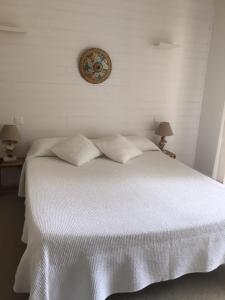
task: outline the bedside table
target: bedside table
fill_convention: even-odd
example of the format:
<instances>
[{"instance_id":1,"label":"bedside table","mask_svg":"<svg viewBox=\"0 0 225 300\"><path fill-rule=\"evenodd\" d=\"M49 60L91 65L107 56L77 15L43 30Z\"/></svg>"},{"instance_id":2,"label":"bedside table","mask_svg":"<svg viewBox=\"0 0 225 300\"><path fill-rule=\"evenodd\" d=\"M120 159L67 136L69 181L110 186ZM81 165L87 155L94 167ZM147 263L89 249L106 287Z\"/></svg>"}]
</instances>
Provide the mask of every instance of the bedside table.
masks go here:
<instances>
[{"instance_id":1,"label":"bedside table","mask_svg":"<svg viewBox=\"0 0 225 300\"><path fill-rule=\"evenodd\" d=\"M163 153L170 157L174 159L176 159L176 154L167 150L162 150Z\"/></svg>"},{"instance_id":2,"label":"bedside table","mask_svg":"<svg viewBox=\"0 0 225 300\"><path fill-rule=\"evenodd\" d=\"M12 192L17 190L18 186L18 184L14 185L3 185L2 182L3 170L10 169L14 168L19 170L20 172L21 170L25 160L25 158L17 158L17 160L12 162L4 162L1 158L0 161L0 192Z\"/></svg>"}]
</instances>

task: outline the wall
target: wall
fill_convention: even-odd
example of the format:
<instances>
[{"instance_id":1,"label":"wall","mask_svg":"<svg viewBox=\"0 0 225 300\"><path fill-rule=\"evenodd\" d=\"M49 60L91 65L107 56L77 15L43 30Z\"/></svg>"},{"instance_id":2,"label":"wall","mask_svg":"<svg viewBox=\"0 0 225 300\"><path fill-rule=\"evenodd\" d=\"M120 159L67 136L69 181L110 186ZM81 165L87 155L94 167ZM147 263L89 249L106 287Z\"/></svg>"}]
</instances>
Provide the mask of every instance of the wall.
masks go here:
<instances>
[{"instance_id":1,"label":"wall","mask_svg":"<svg viewBox=\"0 0 225 300\"><path fill-rule=\"evenodd\" d=\"M218 148L214 166L213 171L213 178L222 183L225 183L225 117L224 115L225 111L224 111L221 125L221 131L218 144Z\"/></svg>"},{"instance_id":2,"label":"wall","mask_svg":"<svg viewBox=\"0 0 225 300\"><path fill-rule=\"evenodd\" d=\"M115 0L111 1L101 0L0 0L0 23L20 25L27 28L27 35L0 32L0 124L11 123L14 116L24 116L25 124L20 127L24 143L19 145L19 152L24 152L31 139L44 136L68 135L80 130L93 136L119 131L123 133L136 132L153 136L154 119L162 119L171 121L175 136L169 139L168 148L175 151L180 159L190 165L194 163L199 122L214 9L212 0ZM110 77L104 84L92 85L86 82L80 77L78 69L78 57L83 49L96 46L104 49L110 54L113 64L113 70ZM152 45L160 40L178 43L182 47L171 49L160 49Z\"/></svg>"},{"instance_id":3,"label":"wall","mask_svg":"<svg viewBox=\"0 0 225 300\"><path fill-rule=\"evenodd\" d=\"M198 145L196 155L196 161L195 165L198 170L210 176L212 176L217 150L219 140L221 124L223 114L225 98L225 61L224 57L225 51L225 37L224 33L225 23L225 0L216 0L215 21L212 38L211 48L209 58L209 62L206 81L202 111L199 134Z\"/></svg>"}]
</instances>

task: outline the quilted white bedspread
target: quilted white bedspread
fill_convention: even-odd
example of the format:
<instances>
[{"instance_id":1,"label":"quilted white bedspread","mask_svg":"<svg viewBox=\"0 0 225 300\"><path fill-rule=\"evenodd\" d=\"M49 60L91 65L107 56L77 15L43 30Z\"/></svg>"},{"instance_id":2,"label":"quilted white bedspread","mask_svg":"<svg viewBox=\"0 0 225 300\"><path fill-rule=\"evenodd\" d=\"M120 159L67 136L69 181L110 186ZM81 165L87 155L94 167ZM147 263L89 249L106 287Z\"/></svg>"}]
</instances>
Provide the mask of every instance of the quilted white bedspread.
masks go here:
<instances>
[{"instance_id":1,"label":"quilted white bedspread","mask_svg":"<svg viewBox=\"0 0 225 300\"><path fill-rule=\"evenodd\" d=\"M103 300L113 293L135 291L155 282L176 278L185 274L195 272L208 272L225 263L225 187L159 152L150 151L124 165L122 165L105 158L98 158L80 167L75 167L54 157L42 157L29 159L26 166L26 219L23 238L27 243L27 248L18 267L14 289L18 292L30 292L30 300Z\"/></svg>"}]
</instances>

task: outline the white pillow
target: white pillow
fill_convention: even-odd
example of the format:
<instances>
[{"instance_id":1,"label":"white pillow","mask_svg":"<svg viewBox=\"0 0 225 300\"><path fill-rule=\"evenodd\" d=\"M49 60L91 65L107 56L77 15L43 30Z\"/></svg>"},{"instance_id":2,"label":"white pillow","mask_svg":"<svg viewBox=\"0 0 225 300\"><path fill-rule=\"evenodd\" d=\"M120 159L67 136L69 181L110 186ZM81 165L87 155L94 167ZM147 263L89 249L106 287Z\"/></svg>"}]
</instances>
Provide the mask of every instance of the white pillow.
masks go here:
<instances>
[{"instance_id":1,"label":"white pillow","mask_svg":"<svg viewBox=\"0 0 225 300\"><path fill-rule=\"evenodd\" d=\"M94 143L100 150L103 153L109 158L117 162L121 163L125 163L132 158L136 157L142 154L142 151L140 150L133 144L124 137L120 135L114 135L112 136L106 137L98 139L95 139Z\"/></svg>"},{"instance_id":2,"label":"white pillow","mask_svg":"<svg viewBox=\"0 0 225 300\"><path fill-rule=\"evenodd\" d=\"M64 137L55 137L53 138L43 138L35 140L31 145L30 149L27 155L28 157L51 156L55 156L55 155L50 149L60 142L66 140L66 138Z\"/></svg>"},{"instance_id":3,"label":"white pillow","mask_svg":"<svg viewBox=\"0 0 225 300\"><path fill-rule=\"evenodd\" d=\"M97 147L88 139L84 136L80 134L79 134L75 136L59 143L54 146L51 150L52 152L56 154L56 156L74 165L79 166L101 155L101 153Z\"/></svg>"},{"instance_id":4,"label":"white pillow","mask_svg":"<svg viewBox=\"0 0 225 300\"><path fill-rule=\"evenodd\" d=\"M124 136L138 148L142 151L158 151L160 150L152 141L147 138L143 136L133 135L129 136Z\"/></svg>"}]
</instances>

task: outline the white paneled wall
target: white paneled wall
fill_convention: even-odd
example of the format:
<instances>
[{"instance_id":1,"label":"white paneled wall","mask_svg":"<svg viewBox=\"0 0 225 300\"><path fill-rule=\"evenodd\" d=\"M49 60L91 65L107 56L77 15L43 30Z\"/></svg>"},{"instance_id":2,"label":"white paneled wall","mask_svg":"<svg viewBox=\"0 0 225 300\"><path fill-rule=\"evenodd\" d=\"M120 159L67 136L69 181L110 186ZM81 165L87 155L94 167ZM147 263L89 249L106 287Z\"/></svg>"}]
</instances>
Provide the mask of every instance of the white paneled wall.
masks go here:
<instances>
[{"instance_id":1,"label":"white paneled wall","mask_svg":"<svg viewBox=\"0 0 225 300\"><path fill-rule=\"evenodd\" d=\"M215 173L214 175L217 179L217 172L214 168L214 165L217 159L222 170L224 165L217 155L219 155L221 139L222 139L222 143L225 143L225 131L223 136L222 129L224 120L225 104L225 84L224 80L225 76L225 61L224 57L225 49L225 37L224 33L225 25L225 0L216 0L215 13L215 20L213 28L212 40L205 86L203 105L201 116L199 135L196 157L196 161L195 166L197 170L209 176L213 176L213 168ZM225 154L221 153L221 159ZM222 147L221 151L224 151Z\"/></svg>"},{"instance_id":2,"label":"white paneled wall","mask_svg":"<svg viewBox=\"0 0 225 300\"><path fill-rule=\"evenodd\" d=\"M13 116L24 116L25 124L20 127L24 142L19 149L24 152L30 140L43 136L70 135L78 130L93 136L118 131L124 133L135 132L153 136L154 120L163 119L170 121L176 135L169 139L168 148L177 152L179 158L190 165L194 162L203 90L214 10L213 0L60 0L0 0L0 24L19 25L27 28L27 34L5 33L0 31L0 124L12 122ZM82 79L78 70L78 58L82 50L88 47L99 47L105 49L111 56L113 68L110 78L102 84L92 85ZM160 49L152 45L159 41L169 41L177 43L182 47L171 49Z\"/></svg>"}]
</instances>

